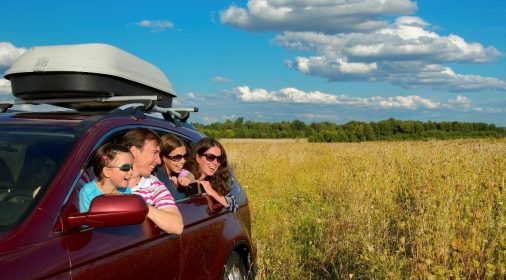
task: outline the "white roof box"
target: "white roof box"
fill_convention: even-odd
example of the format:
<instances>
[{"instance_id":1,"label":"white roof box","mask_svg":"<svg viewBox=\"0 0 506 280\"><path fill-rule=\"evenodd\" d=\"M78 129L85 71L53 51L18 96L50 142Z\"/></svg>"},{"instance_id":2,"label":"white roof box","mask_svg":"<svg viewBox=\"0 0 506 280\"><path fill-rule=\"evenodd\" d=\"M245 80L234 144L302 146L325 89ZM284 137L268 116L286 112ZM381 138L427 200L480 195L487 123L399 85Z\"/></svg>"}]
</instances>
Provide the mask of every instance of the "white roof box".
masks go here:
<instances>
[{"instance_id":1,"label":"white roof box","mask_svg":"<svg viewBox=\"0 0 506 280\"><path fill-rule=\"evenodd\" d=\"M12 90L14 96L25 100L94 97L130 96L157 96L163 106L170 107L172 100L176 95L170 82L159 68L137 57L111 45L103 44L78 44L34 47L28 50L19 58L13 64L5 73L5 78L11 80Z\"/></svg>"}]
</instances>

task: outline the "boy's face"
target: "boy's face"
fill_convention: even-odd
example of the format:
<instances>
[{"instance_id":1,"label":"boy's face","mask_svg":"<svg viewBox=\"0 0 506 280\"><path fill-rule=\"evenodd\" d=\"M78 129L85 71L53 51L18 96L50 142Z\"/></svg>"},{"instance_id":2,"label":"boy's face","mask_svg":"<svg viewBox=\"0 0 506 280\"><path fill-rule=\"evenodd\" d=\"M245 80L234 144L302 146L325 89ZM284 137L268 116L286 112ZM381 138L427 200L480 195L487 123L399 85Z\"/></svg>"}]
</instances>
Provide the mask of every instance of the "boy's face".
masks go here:
<instances>
[{"instance_id":1,"label":"boy's face","mask_svg":"<svg viewBox=\"0 0 506 280\"><path fill-rule=\"evenodd\" d=\"M134 157L134 173L138 174L141 176L149 176L153 171L156 166L161 163L160 154L160 148L159 143L155 140L146 140L141 150L136 147L132 147L131 150Z\"/></svg>"}]
</instances>

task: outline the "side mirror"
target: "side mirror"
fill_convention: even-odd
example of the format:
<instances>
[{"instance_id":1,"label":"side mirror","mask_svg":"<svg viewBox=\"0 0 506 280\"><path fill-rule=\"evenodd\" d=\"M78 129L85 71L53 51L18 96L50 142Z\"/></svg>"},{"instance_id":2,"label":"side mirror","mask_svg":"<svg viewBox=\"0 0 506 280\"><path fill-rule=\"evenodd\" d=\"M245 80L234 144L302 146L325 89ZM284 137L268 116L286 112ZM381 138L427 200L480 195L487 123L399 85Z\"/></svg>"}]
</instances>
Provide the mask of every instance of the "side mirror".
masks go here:
<instances>
[{"instance_id":1,"label":"side mirror","mask_svg":"<svg viewBox=\"0 0 506 280\"><path fill-rule=\"evenodd\" d=\"M122 226L142 223L145 219L148 212L148 208L143 198L140 196L133 194L110 194L106 195L101 195L93 199L90 205L89 211L85 213L80 213L72 215L66 218L67 225L71 228L87 225L91 227L103 227Z\"/></svg>"}]
</instances>

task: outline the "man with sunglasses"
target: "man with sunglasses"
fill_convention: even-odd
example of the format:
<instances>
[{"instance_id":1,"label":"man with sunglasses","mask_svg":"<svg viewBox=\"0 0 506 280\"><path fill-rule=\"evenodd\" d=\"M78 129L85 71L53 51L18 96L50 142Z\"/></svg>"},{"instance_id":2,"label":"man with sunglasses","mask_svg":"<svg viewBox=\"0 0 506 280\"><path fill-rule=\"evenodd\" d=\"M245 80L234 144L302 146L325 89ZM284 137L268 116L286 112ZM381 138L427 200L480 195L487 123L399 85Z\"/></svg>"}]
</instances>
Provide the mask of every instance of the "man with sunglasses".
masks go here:
<instances>
[{"instance_id":1,"label":"man with sunglasses","mask_svg":"<svg viewBox=\"0 0 506 280\"><path fill-rule=\"evenodd\" d=\"M176 205L173 197L164 184L156 177L152 175L153 170L161 163L160 156L160 138L156 132L146 128L136 128L127 132L122 138L122 144L129 149L133 156L133 174L128 184L133 193L140 195L144 198L149 207L148 216L157 226L168 233L180 234L183 230L183 222L182 217Z\"/></svg>"}]
</instances>

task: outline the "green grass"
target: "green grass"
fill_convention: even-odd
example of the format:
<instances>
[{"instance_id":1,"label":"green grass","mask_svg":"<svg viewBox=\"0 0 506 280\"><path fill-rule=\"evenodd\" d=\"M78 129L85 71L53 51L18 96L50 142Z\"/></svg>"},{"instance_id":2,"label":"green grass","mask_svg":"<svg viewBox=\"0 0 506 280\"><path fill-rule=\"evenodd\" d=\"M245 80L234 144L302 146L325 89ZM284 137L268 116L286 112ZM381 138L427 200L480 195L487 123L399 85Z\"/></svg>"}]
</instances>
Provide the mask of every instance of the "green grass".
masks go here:
<instances>
[{"instance_id":1,"label":"green grass","mask_svg":"<svg viewBox=\"0 0 506 280\"><path fill-rule=\"evenodd\" d=\"M469 140L410 142L322 143L310 143L300 140L272 140L268 141L240 140L222 140L235 173L248 194L252 215L253 238L256 245L259 268L258 279L504 279L506 275L506 140Z\"/></svg>"}]
</instances>

